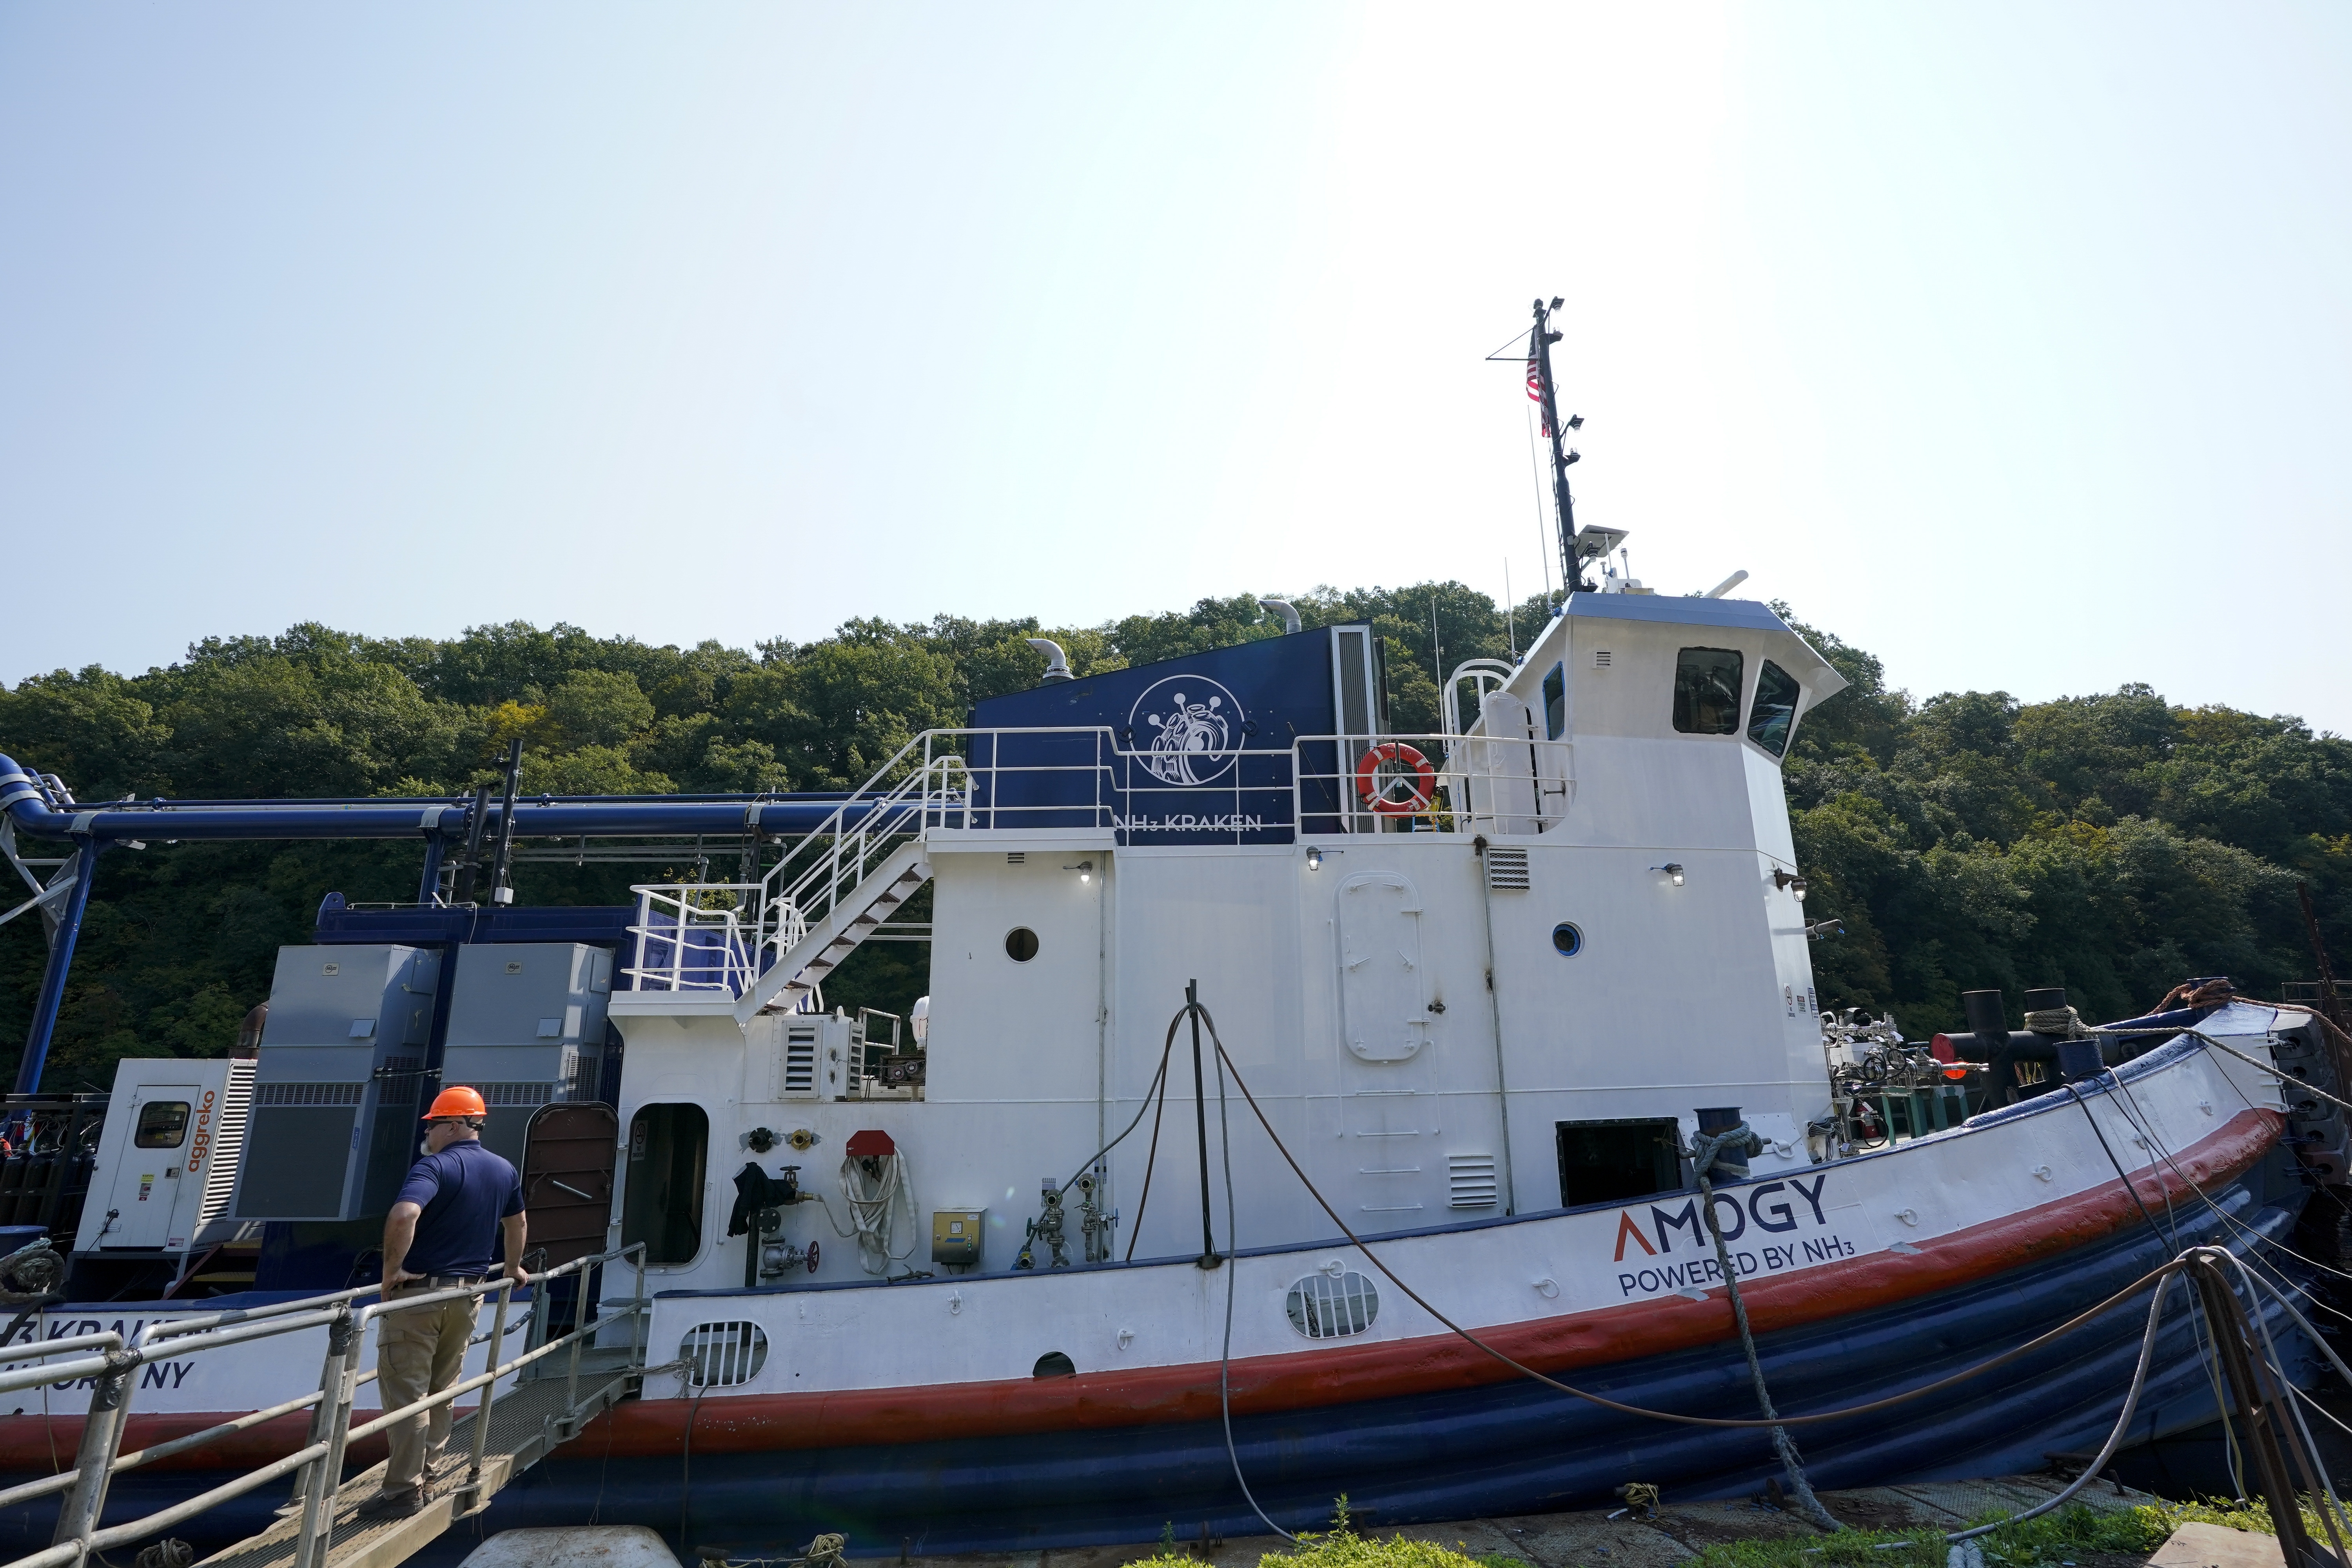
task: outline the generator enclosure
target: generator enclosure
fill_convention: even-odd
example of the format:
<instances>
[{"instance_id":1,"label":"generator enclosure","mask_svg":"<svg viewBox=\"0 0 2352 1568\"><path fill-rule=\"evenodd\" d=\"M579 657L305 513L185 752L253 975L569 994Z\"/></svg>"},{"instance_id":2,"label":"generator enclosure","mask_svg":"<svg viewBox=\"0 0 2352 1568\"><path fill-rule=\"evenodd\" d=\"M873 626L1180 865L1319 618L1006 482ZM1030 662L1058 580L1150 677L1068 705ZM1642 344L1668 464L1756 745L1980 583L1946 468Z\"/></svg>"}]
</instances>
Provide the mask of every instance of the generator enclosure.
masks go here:
<instances>
[{"instance_id":1,"label":"generator enclosure","mask_svg":"<svg viewBox=\"0 0 2352 1568\"><path fill-rule=\"evenodd\" d=\"M417 1118L442 964L436 952L394 943L281 947L255 1075L249 1131L231 1213L238 1220L348 1220L384 1212L419 1147Z\"/></svg>"},{"instance_id":2,"label":"generator enclosure","mask_svg":"<svg viewBox=\"0 0 2352 1568\"><path fill-rule=\"evenodd\" d=\"M257 1063L249 1059L128 1058L119 1062L87 1201L75 1243L76 1251L182 1255L233 1233L237 1225L227 1217L247 1123Z\"/></svg>"},{"instance_id":3,"label":"generator enclosure","mask_svg":"<svg viewBox=\"0 0 2352 1568\"><path fill-rule=\"evenodd\" d=\"M605 948L578 943L501 943L457 949L439 1086L468 1086L480 1092L489 1111L483 1143L521 1168L528 1124L539 1108L549 1103L594 1101L599 1098L604 1070L613 957Z\"/></svg>"}]
</instances>

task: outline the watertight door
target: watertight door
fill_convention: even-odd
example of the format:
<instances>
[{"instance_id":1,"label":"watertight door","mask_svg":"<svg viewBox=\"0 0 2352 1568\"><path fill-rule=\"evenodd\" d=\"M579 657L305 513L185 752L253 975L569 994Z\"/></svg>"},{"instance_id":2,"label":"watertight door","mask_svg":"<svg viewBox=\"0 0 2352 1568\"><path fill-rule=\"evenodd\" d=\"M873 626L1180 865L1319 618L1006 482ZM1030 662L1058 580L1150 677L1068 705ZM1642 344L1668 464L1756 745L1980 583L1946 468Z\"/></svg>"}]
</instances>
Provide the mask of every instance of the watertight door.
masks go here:
<instances>
[{"instance_id":1,"label":"watertight door","mask_svg":"<svg viewBox=\"0 0 2352 1568\"><path fill-rule=\"evenodd\" d=\"M1348 878L1339 890L1342 1011L1346 1047L1359 1059L1375 1062L1402 1061L1413 1056L1426 1041L1429 1022L1421 962L1419 921L1421 904L1413 886L1401 875L1378 870Z\"/></svg>"},{"instance_id":2,"label":"watertight door","mask_svg":"<svg viewBox=\"0 0 2352 1568\"><path fill-rule=\"evenodd\" d=\"M1436 1100L1429 1091L1431 1016L1420 941L1421 901L1412 882L1398 873L1376 870L1349 877L1337 892L1343 1044L1339 1062L1342 1141L1338 1182L1365 1223L1382 1229L1409 1225L1439 1200L1433 1194L1438 1179Z\"/></svg>"},{"instance_id":3,"label":"watertight door","mask_svg":"<svg viewBox=\"0 0 2352 1568\"><path fill-rule=\"evenodd\" d=\"M546 1250L545 1267L553 1268L604 1249L611 1215L617 1142L617 1117L612 1107L600 1103L560 1103L544 1106L534 1114L525 1132L523 1175L529 1248Z\"/></svg>"}]
</instances>

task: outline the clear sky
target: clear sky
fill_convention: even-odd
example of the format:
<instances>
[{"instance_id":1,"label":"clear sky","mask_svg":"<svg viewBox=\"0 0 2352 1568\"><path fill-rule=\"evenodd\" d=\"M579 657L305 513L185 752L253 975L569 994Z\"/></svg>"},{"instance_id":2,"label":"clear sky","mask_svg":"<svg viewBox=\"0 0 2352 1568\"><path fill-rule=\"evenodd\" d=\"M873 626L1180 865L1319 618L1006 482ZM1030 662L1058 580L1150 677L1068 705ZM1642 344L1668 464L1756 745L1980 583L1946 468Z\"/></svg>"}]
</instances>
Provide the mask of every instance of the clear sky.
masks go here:
<instances>
[{"instance_id":1,"label":"clear sky","mask_svg":"<svg viewBox=\"0 0 2352 1568\"><path fill-rule=\"evenodd\" d=\"M8 543L0 679L90 662L142 669L207 634L272 632L306 618L373 634L436 634L516 617L666 641L819 637L846 616L1023 616L1079 625L1223 594L1455 577L1498 595L1539 587L1544 557L1517 373L1482 358L1521 329L1533 296L1564 296L1563 396L1584 416L1581 519L1630 529L1633 574L1673 593L1748 568L1753 592L1875 651L1913 691L2002 688L2031 700L2146 680L2179 702L2222 701L2352 731L2351 562L2344 481L2352 411L2352 6L2324 5L47 5L0 4L0 534Z\"/></svg>"}]
</instances>

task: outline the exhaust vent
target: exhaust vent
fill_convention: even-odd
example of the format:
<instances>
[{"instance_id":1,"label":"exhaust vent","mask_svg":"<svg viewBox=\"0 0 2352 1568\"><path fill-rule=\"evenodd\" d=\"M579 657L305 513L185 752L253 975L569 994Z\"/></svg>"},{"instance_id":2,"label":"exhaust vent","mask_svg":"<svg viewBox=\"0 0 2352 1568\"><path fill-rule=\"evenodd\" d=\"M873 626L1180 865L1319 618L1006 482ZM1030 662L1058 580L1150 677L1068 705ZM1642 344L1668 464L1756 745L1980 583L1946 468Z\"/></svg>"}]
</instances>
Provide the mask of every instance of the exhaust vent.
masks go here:
<instances>
[{"instance_id":1,"label":"exhaust vent","mask_svg":"<svg viewBox=\"0 0 2352 1568\"><path fill-rule=\"evenodd\" d=\"M231 1060L215 1126L203 1194L194 1235L226 1215L236 1186L251 1107L257 1061L250 1059Z\"/></svg>"},{"instance_id":2,"label":"exhaust vent","mask_svg":"<svg viewBox=\"0 0 2352 1568\"><path fill-rule=\"evenodd\" d=\"M818 1047L818 1029L814 1026L798 1026L786 1028L782 1090L785 1097L813 1097L816 1090L816 1071Z\"/></svg>"},{"instance_id":3,"label":"exhaust vent","mask_svg":"<svg viewBox=\"0 0 2352 1568\"><path fill-rule=\"evenodd\" d=\"M1612 650L1599 649L1593 653L1593 667L1597 668L1607 668L1612 667Z\"/></svg>"},{"instance_id":4,"label":"exhaust vent","mask_svg":"<svg viewBox=\"0 0 2352 1568\"><path fill-rule=\"evenodd\" d=\"M1495 1156L1490 1153L1454 1153L1448 1155L1450 1190L1449 1207L1455 1209L1475 1209L1495 1207L1497 1201L1497 1184Z\"/></svg>"},{"instance_id":5,"label":"exhaust vent","mask_svg":"<svg viewBox=\"0 0 2352 1568\"><path fill-rule=\"evenodd\" d=\"M1491 890L1528 890L1531 888L1528 852L1524 848L1489 847L1485 853L1487 884Z\"/></svg>"}]
</instances>

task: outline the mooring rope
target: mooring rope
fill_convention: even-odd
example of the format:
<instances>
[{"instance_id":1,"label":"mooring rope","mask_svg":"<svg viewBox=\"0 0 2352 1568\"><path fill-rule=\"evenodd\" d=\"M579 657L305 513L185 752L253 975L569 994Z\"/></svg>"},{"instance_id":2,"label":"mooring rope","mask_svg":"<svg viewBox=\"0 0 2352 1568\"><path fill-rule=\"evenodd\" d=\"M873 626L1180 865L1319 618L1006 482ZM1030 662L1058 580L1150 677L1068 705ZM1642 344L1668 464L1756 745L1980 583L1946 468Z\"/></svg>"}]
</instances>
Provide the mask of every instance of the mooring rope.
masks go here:
<instances>
[{"instance_id":1,"label":"mooring rope","mask_svg":"<svg viewBox=\"0 0 2352 1568\"><path fill-rule=\"evenodd\" d=\"M2352 1372L2284 1296L2265 1286L2255 1273L2226 1248L2199 1247L2183 1252L2100 1302L2040 1335L1985 1361L1921 1386L1843 1409L1786 1416L1776 1414L1761 1374L1760 1362L1720 1230L1713 1215L1711 1185L1703 1164L1699 1170L1701 1195L1717 1244L1718 1265L1722 1269L1759 1398L1768 1415L1763 1419L1698 1416L1629 1405L1576 1386L1538 1372L1491 1345L1443 1313L1402 1279L1357 1235L1312 1182L1276 1132L1222 1041L1212 1016L1205 1005L1190 1000L1171 1022L1170 1041L1180 1021L1195 1015L1209 1031L1219 1068L1221 1135L1229 1133L1224 1109L1223 1078L1228 1071L1276 1151L1309 1194L1344 1237L1386 1279L1439 1324L1479 1352L1522 1376L1598 1406L1624 1414L1680 1425L1771 1432L1801 1500L1809 1500L1832 1530L1843 1529L1812 1496L1782 1427L1789 1426L1815 1424L1874 1414L1963 1383L2028 1355L2082 1327L2154 1286L2134 1372L2119 1413L2099 1451L2075 1479L2049 1500L2009 1517L1945 1537L1956 1543L1986 1535L2007 1525L2038 1518L2065 1504L2095 1480L2122 1445L2147 1382L2163 1313L2167 1287L2175 1277L2215 1255L2231 1259L2244 1282L2257 1330L2269 1354L2265 1364L2291 1389L2260 1309L2260 1292L2269 1294L2322 1349L2337 1370L2352 1382ZM1274 1531L1291 1540L1257 1503L1241 1469L1231 1427L1230 1371L1231 1329L1236 1280L1229 1274L1224 1345L1220 1368L1221 1407L1229 1458L1235 1479L1255 1513ZM1228 1201L1228 1247L1223 1259L1227 1268L1234 1268L1238 1250L1234 1230L1235 1210L1228 1135L1223 1153ZM1694 1157L1706 1156L1709 1164L1715 1152L1740 1134L1754 1135L1744 1124L1721 1135L1702 1135L1694 1141ZM2193 1030L2168 1030L2164 1033L2186 1033L2284 1079L2288 1076ZM2298 1410L2294 1414L2296 1430L2311 1454L2317 1451ZM2126 1176L2123 1182L2153 1230L2162 1235ZM2320 1482L2333 1509L2343 1509L2325 1477ZM2296 1463L2308 1471L2311 1466L2304 1449L2297 1452ZM2336 1536L2335 1521L2327 1522L2331 1538ZM1808 1521L1820 1523L1808 1510ZM2095 1132L2099 1131L2095 1118L2091 1119ZM2109 1148L2110 1160L2120 1167Z\"/></svg>"},{"instance_id":2,"label":"mooring rope","mask_svg":"<svg viewBox=\"0 0 2352 1568\"><path fill-rule=\"evenodd\" d=\"M1709 1172L1719 1151L1730 1146L1752 1155L1761 1142L1745 1121L1727 1131L1694 1136L1691 1153L1704 1212L1730 1302L1758 1404L1768 1420L1772 1446L1790 1480L1800 1514L1817 1527L1832 1533L1843 1528L1820 1501L1811 1487L1794 1443L1778 1418L1763 1372L1729 1249L1713 1206L1714 1192Z\"/></svg>"}]
</instances>

